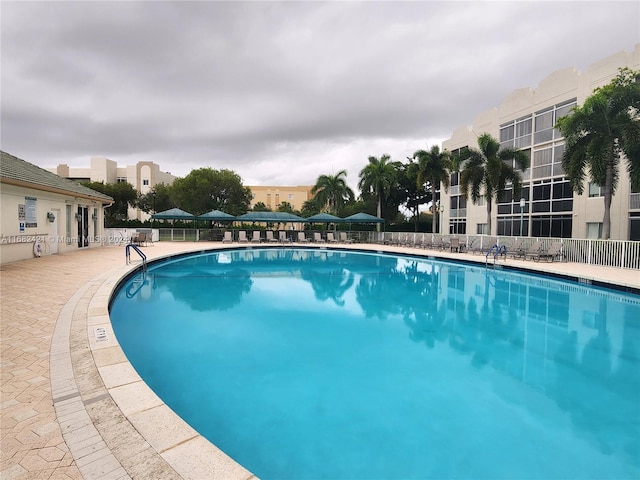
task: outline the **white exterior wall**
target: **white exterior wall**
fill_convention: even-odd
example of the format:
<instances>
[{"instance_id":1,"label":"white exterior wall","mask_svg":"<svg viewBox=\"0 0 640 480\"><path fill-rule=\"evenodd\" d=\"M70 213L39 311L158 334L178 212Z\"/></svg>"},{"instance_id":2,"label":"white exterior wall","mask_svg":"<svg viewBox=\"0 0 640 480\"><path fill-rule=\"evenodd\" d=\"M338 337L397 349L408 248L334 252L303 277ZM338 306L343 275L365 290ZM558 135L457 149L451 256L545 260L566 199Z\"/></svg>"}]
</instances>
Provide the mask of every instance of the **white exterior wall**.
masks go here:
<instances>
[{"instance_id":1,"label":"white exterior wall","mask_svg":"<svg viewBox=\"0 0 640 480\"><path fill-rule=\"evenodd\" d=\"M537 88L523 88L510 93L498 107L479 114L471 125L457 128L449 139L443 142L442 148L451 151L465 147L478 148L477 137L485 132L498 139L500 138L500 126L511 121L530 115L568 100L575 98L578 105L582 105L585 99L590 96L595 88L608 84L618 73L619 68L628 67L634 70L640 70L640 43L630 52L620 52L591 65L582 73L572 67L552 73L540 82ZM602 223L604 206L602 197L588 198L588 183L583 195L573 195L572 227L571 234L573 238L587 238L587 223ZM611 205L611 239L629 239L629 205L630 183L626 169L623 164L620 170L620 181ZM466 234L477 234L477 225L486 223L486 206L474 205L468 197L466 209ZM445 233L447 233L450 219L450 196L458 193L458 187L449 188L448 194L442 190L442 204L444 208L444 217ZM497 233L497 206L494 201L492 208L492 235ZM523 186L530 186L531 168L523 174ZM535 144L533 151L554 144L553 141L546 144ZM544 178L558 178L557 174ZM563 143L555 140L555 145Z\"/></svg>"},{"instance_id":2,"label":"white exterior wall","mask_svg":"<svg viewBox=\"0 0 640 480\"><path fill-rule=\"evenodd\" d=\"M88 233L89 237L89 248L97 247L102 245L104 218L104 212L102 204L75 197L71 194L67 195L30 188L2 183L0 192L1 206L0 235L0 264L34 257L34 242L39 238L42 249L42 256L47 255L72 251L78 249L78 233L77 222L75 218L79 206L88 207L89 211ZM19 205L25 205L26 201L25 197L35 198L37 227L26 227L21 232L19 214ZM71 206L70 231L67 227L67 206ZM52 213L55 219L52 223L47 217L47 213ZM95 208L98 216L95 220L91 218Z\"/></svg>"},{"instance_id":3,"label":"white exterior wall","mask_svg":"<svg viewBox=\"0 0 640 480\"><path fill-rule=\"evenodd\" d=\"M167 172L162 172L159 166L153 162L147 161L138 162L134 165L128 165L124 167L118 167L117 162L103 157L92 157L90 161L91 168L77 167L72 167L62 164L55 168L46 169L65 178L85 178L92 181L116 184L119 178L123 178L142 194L147 194L156 184L172 184L177 177ZM144 221L150 219L149 215L136 208L128 208L128 218Z\"/></svg>"}]
</instances>

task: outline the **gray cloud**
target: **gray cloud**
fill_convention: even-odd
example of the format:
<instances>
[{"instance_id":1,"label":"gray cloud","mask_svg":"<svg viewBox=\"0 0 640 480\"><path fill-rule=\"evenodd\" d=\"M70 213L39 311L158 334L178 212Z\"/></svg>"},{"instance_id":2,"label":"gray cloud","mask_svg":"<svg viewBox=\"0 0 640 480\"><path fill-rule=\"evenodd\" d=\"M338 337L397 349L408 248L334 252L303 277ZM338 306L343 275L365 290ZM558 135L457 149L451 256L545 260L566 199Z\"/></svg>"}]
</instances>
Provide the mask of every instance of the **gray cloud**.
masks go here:
<instances>
[{"instance_id":1,"label":"gray cloud","mask_svg":"<svg viewBox=\"0 0 640 480\"><path fill-rule=\"evenodd\" d=\"M555 70L574 66L581 68L621 50L631 50L640 40L640 4L634 2L98 2L4 2L2 8L2 149L42 166L86 165L91 156L106 156L122 163L151 160L180 176L197 167L232 168L248 183L275 184L311 184L321 174L346 168L353 186L369 155L389 154L401 161L415 150L445 139L460 125L471 122L475 115L500 103L514 88L533 87Z\"/></svg>"}]
</instances>

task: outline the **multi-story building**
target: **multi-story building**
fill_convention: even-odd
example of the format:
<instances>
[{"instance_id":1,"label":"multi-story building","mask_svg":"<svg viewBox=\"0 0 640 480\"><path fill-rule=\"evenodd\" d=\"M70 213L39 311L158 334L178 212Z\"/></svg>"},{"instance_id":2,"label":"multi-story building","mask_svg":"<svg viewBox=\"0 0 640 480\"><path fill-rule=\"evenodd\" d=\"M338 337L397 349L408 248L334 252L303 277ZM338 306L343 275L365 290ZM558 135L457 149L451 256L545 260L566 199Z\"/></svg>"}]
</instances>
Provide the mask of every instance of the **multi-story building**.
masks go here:
<instances>
[{"instance_id":1,"label":"multi-story building","mask_svg":"<svg viewBox=\"0 0 640 480\"><path fill-rule=\"evenodd\" d=\"M260 201L270 209L276 211L282 202L287 202L292 205L294 210L301 210L304 203L313 198L311 191L313 185L307 186L249 186L253 196L251 203L251 209Z\"/></svg>"},{"instance_id":2,"label":"multi-story building","mask_svg":"<svg viewBox=\"0 0 640 480\"><path fill-rule=\"evenodd\" d=\"M462 197L459 186L459 171L451 175L451 185L447 193L441 188L441 212L445 232L463 234L483 234L546 237L581 238L600 238L604 208L601 187L593 182L588 183L582 196L573 192L561 164L565 143L560 133L554 126L559 118L568 114L574 106L580 105L599 87L606 85L617 75L620 68L627 67L637 71L640 67L640 43L631 52L623 51L590 65L584 72L569 68L552 73L535 88L525 88L514 91L504 99L500 106L479 114L471 125L457 128L450 139L443 142L442 148L454 153L466 147L478 148L477 137L486 132L497 138L503 146L519 148L531 156L530 168L523 173L523 188L520 196L513 198L512 190L507 190L492 210L493 233L487 231L486 206L481 202L475 206L470 199ZM611 239L640 240L640 188L633 189L626 168L622 166L618 185L611 207Z\"/></svg>"},{"instance_id":3,"label":"multi-story building","mask_svg":"<svg viewBox=\"0 0 640 480\"><path fill-rule=\"evenodd\" d=\"M54 168L49 168L48 170L62 177L78 181L85 181L111 183L128 182L140 193L147 194L156 184L165 184L170 185L177 177L168 172L162 172L156 163L148 161L141 161L133 165L119 167L115 161L100 157L92 157L90 163L90 167L70 167L65 164L61 164ZM129 208L128 219L148 220L149 215L136 208Z\"/></svg>"}]
</instances>

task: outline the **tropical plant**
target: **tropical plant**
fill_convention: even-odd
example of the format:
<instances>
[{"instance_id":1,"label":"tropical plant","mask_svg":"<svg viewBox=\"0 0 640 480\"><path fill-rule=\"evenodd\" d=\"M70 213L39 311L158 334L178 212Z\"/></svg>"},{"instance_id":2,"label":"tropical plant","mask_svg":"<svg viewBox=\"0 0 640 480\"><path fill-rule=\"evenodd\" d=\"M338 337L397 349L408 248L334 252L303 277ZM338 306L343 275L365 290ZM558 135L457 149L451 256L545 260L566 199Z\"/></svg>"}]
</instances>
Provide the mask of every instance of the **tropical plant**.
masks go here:
<instances>
[{"instance_id":1,"label":"tropical plant","mask_svg":"<svg viewBox=\"0 0 640 480\"><path fill-rule=\"evenodd\" d=\"M566 145L561 164L571 183L574 192L582 194L587 173L591 180L603 188L604 210L602 236L606 239L610 238L611 225L610 208L612 200L619 182L620 158L624 155L632 185L640 185L640 84L638 80L640 72L622 68L612 82L595 90L593 94L587 98L582 106L574 108L570 114L559 119L556 126L565 138Z\"/></svg>"},{"instance_id":2,"label":"tropical plant","mask_svg":"<svg viewBox=\"0 0 640 480\"><path fill-rule=\"evenodd\" d=\"M478 143L479 149L469 148L461 152L459 160L464 166L460 176L460 186L461 192L466 198L470 194L474 204L484 197L487 211L487 234L492 235L492 223L491 218L493 201L499 197L506 189L508 181L512 184L514 199L520 194L522 183L522 177L521 172L529 167L529 157L523 151L511 148L500 148L500 142L486 132L478 137Z\"/></svg>"},{"instance_id":3,"label":"tropical plant","mask_svg":"<svg viewBox=\"0 0 640 480\"><path fill-rule=\"evenodd\" d=\"M377 216L382 218L382 207L383 199L388 197L397 184L398 172L400 166L400 162L391 162L389 154L383 154L379 159L373 156L368 157L368 164L361 171L359 176L360 180L358 186L363 194L373 194L377 199ZM377 224L378 232L381 224Z\"/></svg>"},{"instance_id":4,"label":"tropical plant","mask_svg":"<svg viewBox=\"0 0 640 480\"><path fill-rule=\"evenodd\" d=\"M440 201L436 197L436 191L442 184L446 192L449 186L449 177L452 166L452 155L446 150L440 151L439 146L435 145L429 150L417 150L413 155L413 159L417 160L418 164L417 175L417 186L425 189L430 188L433 208L433 212L432 233L435 233L436 208ZM442 232L442 225L440 229Z\"/></svg>"},{"instance_id":5,"label":"tropical plant","mask_svg":"<svg viewBox=\"0 0 640 480\"><path fill-rule=\"evenodd\" d=\"M92 189L107 195L114 199L114 204L109 208L104 210L105 214L105 227L111 227L116 226L119 222L128 218L128 208L137 206L138 193L131 184L127 182L111 183L85 181L80 183Z\"/></svg>"},{"instance_id":6,"label":"tropical plant","mask_svg":"<svg viewBox=\"0 0 640 480\"><path fill-rule=\"evenodd\" d=\"M172 185L173 197L178 207L184 210L197 215L216 209L234 215L246 213L249 208L252 196L249 188L243 186L240 176L234 172L226 169L217 170L207 167L193 170L186 177L176 179Z\"/></svg>"},{"instance_id":7,"label":"tropical plant","mask_svg":"<svg viewBox=\"0 0 640 480\"><path fill-rule=\"evenodd\" d=\"M338 209L348 201L353 201L355 196L352 190L348 185L345 178L347 175L347 170L342 170L334 175L320 175L317 180L311 191L319 205L325 206L330 214L337 215Z\"/></svg>"}]
</instances>

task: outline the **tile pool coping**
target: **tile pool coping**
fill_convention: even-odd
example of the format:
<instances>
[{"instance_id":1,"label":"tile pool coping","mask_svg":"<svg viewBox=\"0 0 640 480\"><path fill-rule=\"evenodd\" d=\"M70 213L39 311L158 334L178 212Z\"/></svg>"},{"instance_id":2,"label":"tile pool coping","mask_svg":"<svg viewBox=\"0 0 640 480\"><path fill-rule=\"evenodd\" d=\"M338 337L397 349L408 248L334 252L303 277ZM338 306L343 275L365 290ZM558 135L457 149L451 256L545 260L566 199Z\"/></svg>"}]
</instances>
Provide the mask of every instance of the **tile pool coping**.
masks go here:
<instances>
[{"instance_id":1,"label":"tile pool coping","mask_svg":"<svg viewBox=\"0 0 640 480\"><path fill-rule=\"evenodd\" d=\"M111 296L123 280L140 268L140 262L113 269L89 281L71 296L59 313L52 337L50 355L51 393L58 423L75 462L84 478L128 478L142 476L149 478L252 480L258 478L201 436L168 407L142 380L128 361L113 333L108 309ZM605 285L633 293L640 294L640 272L555 262L549 263L509 260L507 264L499 261L498 267L544 274L594 285ZM372 244L309 245L293 243L293 247L316 248L331 250L349 250L417 256L484 265L484 256ZM146 249L151 262L202 252L243 248L290 248L291 245L204 244L186 243L174 252L154 256L153 248Z\"/></svg>"}]
</instances>

